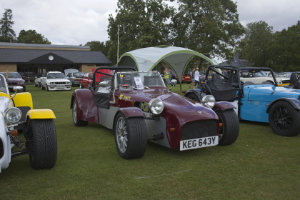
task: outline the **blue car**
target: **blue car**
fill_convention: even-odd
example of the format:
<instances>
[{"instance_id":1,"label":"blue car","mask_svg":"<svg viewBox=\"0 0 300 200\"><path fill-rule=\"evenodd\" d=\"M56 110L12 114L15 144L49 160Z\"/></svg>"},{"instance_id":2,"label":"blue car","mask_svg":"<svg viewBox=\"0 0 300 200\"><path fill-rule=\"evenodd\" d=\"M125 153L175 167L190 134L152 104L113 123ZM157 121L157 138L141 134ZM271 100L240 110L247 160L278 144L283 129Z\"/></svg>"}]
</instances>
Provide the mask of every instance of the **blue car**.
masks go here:
<instances>
[{"instance_id":1,"label":"blue car","mask_svg":"<svg viewBox=\"0 0 300 200\"><path fill-rule=\"evenodd\" d=\"M185 96L196 101L201 101L202 96L209 94L213 95L217 101L230 101L236 108L236 112L241 120L269 123L273 131L277 134L283 136L294 136L300 133L300 89L295 89L291 87L278 87L278 83L271 68L244 67L240 68L232 66L210 66L207 70L205 80L202 80L199 88L190 90L185 93ZM251 81L243 82L243 76L251 77L253 73L269 74L267 77L262 76L261 83L259 84L255 84Z\"/></svg>"}]
</instances>

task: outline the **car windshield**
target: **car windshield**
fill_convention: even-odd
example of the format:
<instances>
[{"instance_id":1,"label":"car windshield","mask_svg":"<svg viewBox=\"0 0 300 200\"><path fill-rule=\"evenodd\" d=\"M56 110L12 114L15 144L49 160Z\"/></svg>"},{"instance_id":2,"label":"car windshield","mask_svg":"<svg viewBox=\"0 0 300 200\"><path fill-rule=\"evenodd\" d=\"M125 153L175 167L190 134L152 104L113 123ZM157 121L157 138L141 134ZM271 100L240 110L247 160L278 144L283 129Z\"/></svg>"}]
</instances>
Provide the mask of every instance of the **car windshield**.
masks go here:
<instances>
[{"instance_id":1,"label":"car windshield","mask_svg":"<svg viewBox=\"0 0 300 200\"><path fill-rule=\"evenodd\" d=\"M6 85L6 81L4 76L3 76L1 72L0 77L0 92L2 92L8 94L8 89Z\"/></svg>"},{"instance_id":2,"label":"car windshield","mask_svg":"<svg viewBox=\"0 0 300 200\"><path fill-rule=\"evenodd\" d=\"M62 73L48 73L47 75L47 79L54 79L65 78L65 75Z\"/></svg>"},{"instance_id":3,"label":"car windshield","mask_svg":"<svg viewBox=\"0 0 300 200\"><path fill-rule=\"evenodd\" d=\"M78 78L82 78L85 77L85 73L81 72L76 72L75 74L74 72L74 77Z\"/></svg>"},{"instance_id":4,"label":"car windshield","mask_svg":"<svg viewBox=\"0 0 300 200\"><path fill-rule=\"evenodd\" d=\"M159 86L157 87L165 87L164 83L159 73L155 71L150 71L152 72L118 72L116 76L117 76L117 85L119 89L124 89L128 90L135 89L141 89L153 87Z\"/></svg>"}]
</instances>

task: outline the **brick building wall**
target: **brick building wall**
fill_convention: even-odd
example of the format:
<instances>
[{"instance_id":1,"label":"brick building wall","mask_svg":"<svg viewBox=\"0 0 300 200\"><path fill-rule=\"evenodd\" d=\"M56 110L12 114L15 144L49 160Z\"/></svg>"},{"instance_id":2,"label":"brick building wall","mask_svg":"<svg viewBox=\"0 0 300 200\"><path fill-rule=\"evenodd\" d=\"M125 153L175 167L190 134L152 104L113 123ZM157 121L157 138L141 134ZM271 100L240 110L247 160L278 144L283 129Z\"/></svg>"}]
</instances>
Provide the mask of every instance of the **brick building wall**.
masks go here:
<instances>
[{"instance_id":1,"label":"brick building wall","mask_svg":"<svg viewBox=\"0 0 300 200\"><path fill-rule=\"evenodd\" d=\"M12 72L17 72L17 64L0 64L0 72L7 72L5 71Z\"/></svg>"}]
</instances>

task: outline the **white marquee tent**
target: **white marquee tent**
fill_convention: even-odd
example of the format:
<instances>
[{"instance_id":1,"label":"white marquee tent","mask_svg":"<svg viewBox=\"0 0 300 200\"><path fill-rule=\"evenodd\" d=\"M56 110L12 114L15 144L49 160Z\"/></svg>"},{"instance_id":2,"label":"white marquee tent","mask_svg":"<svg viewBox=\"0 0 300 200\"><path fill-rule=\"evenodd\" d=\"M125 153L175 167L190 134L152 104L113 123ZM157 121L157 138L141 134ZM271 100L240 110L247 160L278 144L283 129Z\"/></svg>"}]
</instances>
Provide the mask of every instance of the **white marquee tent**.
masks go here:
<instances>
[{"instance_id":1,"label":"white marquee tent","mask_svg":"<svg viewBox=\"0 0 300 200\"><path fill-rule=\"evenodd\" d=\"M151 71L162 61L168 64L175 72L180 82L181 82L183 74L190 61L196 56L201 58L205 60L211 64L215 64L212 60L200 53L186 48L177 47L173 46L169 46L167 47L150 47L139 49L134 50L123 54L120 59L118 66L134 66L139 71Z\"/></svg>"}]
</instances>

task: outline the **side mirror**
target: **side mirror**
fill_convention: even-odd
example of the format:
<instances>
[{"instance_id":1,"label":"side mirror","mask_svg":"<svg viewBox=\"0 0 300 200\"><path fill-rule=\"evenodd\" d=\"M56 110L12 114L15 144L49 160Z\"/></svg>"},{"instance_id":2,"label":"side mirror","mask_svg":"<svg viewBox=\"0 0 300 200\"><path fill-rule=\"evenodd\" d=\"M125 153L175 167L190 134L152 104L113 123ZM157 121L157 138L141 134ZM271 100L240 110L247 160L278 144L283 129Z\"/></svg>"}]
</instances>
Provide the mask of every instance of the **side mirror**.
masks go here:
<instances>
[{"instance_id":1,"label":"side mirror","mask_svg":"<svg viewBox=\"0 0 300 200\"><path fill-rule=\"evenodd\" d=\"M19 92L23 91L23 87L21 86L13 86L13 91L15 92Z\"/></svg>"}]
</instances>

